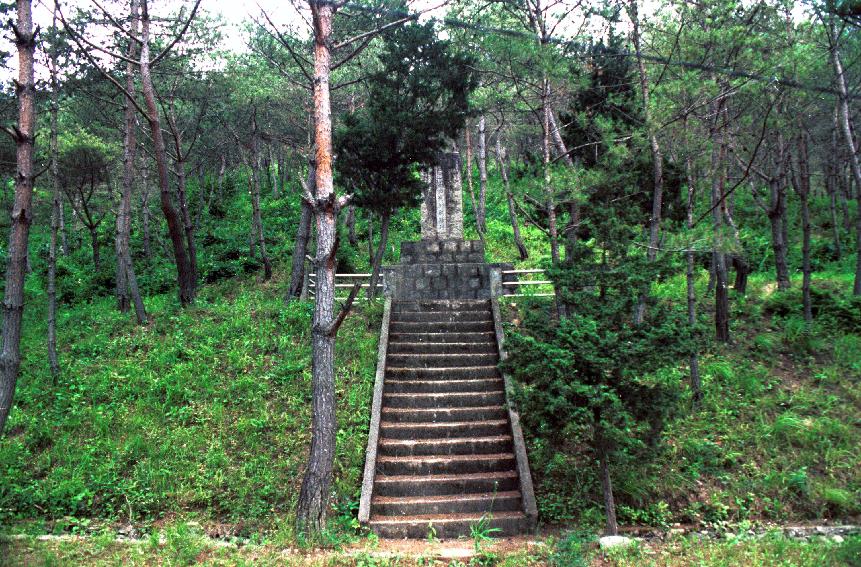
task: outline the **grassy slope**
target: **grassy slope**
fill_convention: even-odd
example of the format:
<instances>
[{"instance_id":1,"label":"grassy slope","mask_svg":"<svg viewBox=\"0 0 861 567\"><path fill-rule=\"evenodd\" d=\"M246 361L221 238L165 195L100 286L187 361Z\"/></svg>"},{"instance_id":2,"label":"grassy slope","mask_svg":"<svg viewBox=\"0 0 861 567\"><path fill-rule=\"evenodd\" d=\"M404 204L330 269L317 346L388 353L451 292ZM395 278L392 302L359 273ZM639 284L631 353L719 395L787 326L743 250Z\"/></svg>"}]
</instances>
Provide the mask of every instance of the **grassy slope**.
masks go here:
<instances>
[{"instance_id":1,"label":"grassy slope","mask_svg":"<svg viewBox=\"0 0 861 567\"><path fill-rule=\"evenodd\" d=\"M145 329L135 328L105 294L62 309L60 323L63 375L52 385L45 355L44 295L39 279L29 279L22 374L8 437L0 441L0 526L30 522L33 531L73 531L101 521L152 526L195 518L212 534L257 536L278 532L290 540L291 518L308 440L310 383L308 332L310 305L282 303L283 271L268 285L255 282L242 258L248 208L245 204L203 231L205 266L227 272L227 279L204 287L197 307L178 310L171 291L148 296L147 305L155 320ZM613 471L623 522L664 525L674 521L696 521L718 526L729 521L846 518L859 513L861 416L861 350L857 334L817 325L811 335L800 332L797 301L789 307L797 314L776 315L768 265L761 259L747 299L734 299L733 329L738 341L730 347L708 347L702 358L706 400L701 413L680 415L666 431L667 448L652 461ZM339 340L339 421L335 524L349 525L358 499L380 311L363 305L344 325ZM600 524L600 494L590 456L575 449L558 454L531 443L531 456L542 516L546 522ZM514 260L503 199L491 199L487 249L491 261ZM283 200L263 203L279 259L287 259L296 212ZM821 265L815 284L846 291L851 275L851 257L841 264ZM386 259L393 260L400 240L417 237L417 212L409 211L398 216ZM96 287L87 277L83 249L65 286L107 294L110 286ZM549 254L538 229L523 227L532 256L521 267L539 267ZM343 260L356 270L367 266L362 242L358 252L342 246ZM171 289L169 268L152 271L150 289ZM659 294L681 300L684 282L681 278L661 285ZM699 296L705 297L706 274L698 280ZM490 196L499 194L498 179L492 176ZM708 321L708 304L702 304L701 316Z\"/></svg>"},{"instance_id":2,"label":"grassy slope","mask_svg":"<svg viewBox=\"0 0 861 567\"><path fill-rule=\"evenodd\" d=\"M797 312L800 308L799 291L775 294L768 273L753 276L747 297L733 297L733 343L727 346L709 345L699 357L704 390L703 407L692 413L688 398L663 434L663 443L651 460L629 463L613 471L620 521L626 524L665 526L676 522L702 524L717 528L752 521L801 521L827 519L858 520L861 504L861 335L818 320L808 334ZM565 523L575 521L600 527L603 516L600 487L591 454L578 446L557 451L533 441L526 431L540 511L545 521ZM836 271L817 273L817 285L839 297L847 287L844 266L836 266ZM682 298L683 277L658 286L658 296ZM687 390L688 370L684 361L673 373ZM704 272L698 280L699 296L704 297L708 275ZM707 321L709 305L700 304L700 315ZM794 313L777 316L787 308Z\"/></svg>"},{"instance_id":3,"label":"grassy slope","mask_svg":"<svg viewBox=\"0 0 861 567\"><path fill-rule=\"evenodd\" d=\"M154 321L146 328L134 327L127 316L116 313L110 297L63 311L59 327L63 371L58 383L52 385L45 365L44 324L32 310L26 328L23 369L8 437L0 443L0 469L5 477L0 490L0 522L37 518L55 530L87 518L148 521L179 514L246 535L293 522L281 522L293 509L309 440L310 357L309 334L311 303L283 304L280 280L260 286L250 278L205 287L195 308L180 311L171 295L151 297L147 304ZM362 306L343 325L337 353L339 418L336 493L336 504L346 511L355 504L363 461L379 324L379 308Z\"/></svg>"}]
</instances>

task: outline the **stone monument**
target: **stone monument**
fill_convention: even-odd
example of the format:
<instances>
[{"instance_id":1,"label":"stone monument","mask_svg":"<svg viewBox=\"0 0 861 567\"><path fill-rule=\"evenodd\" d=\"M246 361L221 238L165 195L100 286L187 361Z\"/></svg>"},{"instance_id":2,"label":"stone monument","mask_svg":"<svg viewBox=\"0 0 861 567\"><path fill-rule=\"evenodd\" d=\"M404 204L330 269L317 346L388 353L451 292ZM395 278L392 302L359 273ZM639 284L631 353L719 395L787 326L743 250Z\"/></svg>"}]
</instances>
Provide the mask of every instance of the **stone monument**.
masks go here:
<instances>
[{"instance_id":1,"label":"stone monument","mask_svg":"<svg viewBox=\"0 0 861 567\"><path fill-rule=\"evenodd\" d=\"M480 240L464 240L464 234L460 155L455 152L438 153L436 164L422 175L426 183L421 208L421 240L401 242L400 264L383 268L385 293L396 300L434 300L489 299L491 292L491 269L500 270L502 266L491 266L485 262L484 243Z\"/></svg>"},{"instance_id":2,"label":"stone monument","mask_svg":"<svg viewBox=\"0 0 861 567\"><path fill-rule=\"evenodd\" d=\"M421 206L422 239L463 239L463 215L462 188L460 170L460 157L458 153L439 153L437 159L437 164L422 173L422 178L427 187L423 190L423 200Z\"/></svg>"}]
</instances>

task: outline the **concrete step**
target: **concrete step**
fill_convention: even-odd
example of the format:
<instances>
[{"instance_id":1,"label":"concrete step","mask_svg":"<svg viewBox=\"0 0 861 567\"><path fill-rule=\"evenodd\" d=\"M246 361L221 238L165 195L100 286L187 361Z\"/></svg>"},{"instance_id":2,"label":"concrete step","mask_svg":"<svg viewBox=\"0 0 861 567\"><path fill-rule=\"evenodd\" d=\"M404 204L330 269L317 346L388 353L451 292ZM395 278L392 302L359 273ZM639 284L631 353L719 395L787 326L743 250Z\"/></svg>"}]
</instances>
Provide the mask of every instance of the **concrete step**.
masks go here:
<instances>
[{"instance_id":1,"label":"concrete step","mask_svg":"<svg viewBox=\"0 0 861 567\"><path fill-rule=\"evenodd\" d=\"M436 455L401 457L386 456L378 457L376 464L378 473L388 475L411 475L458 474L509 471L516 469L515 457L513 453L495 453L480 455Z\"/></svg>"},{"instance_id":2,"label":"concrete step","mask_svg":"<svg viewBox=\"0 0 861 567\"><path fill-rule=\"evenodd\" d=\"M497 354L497 346L495 342L486 341L484 342L458 342L428 343L418 342L390 341L387 352L390 354Z\"/></svg>"},{"instance_id":3,"label":"concrete step","mask_svg":"<svg viewBox=\"0 0 861 567\"><path fill-rule=\"evenodd\" d=\"M500 471L502 472L438 475L377 475L374 489L374 493L383 497L429 496L454 495L473 493L483 493L515 490L519 488L517 473L513 471Z\"/></svg>"},{"instance_id":4,"label":"concrete step","mask_svg":"<svg viewBox=\"0 0 861 567\"><path fill-rule=\"evenodd\" d=\"M511 434L497 436L414 440L380 439L379 444L379 454L383 456L417 456L440 455L469 455L502 453L511 452L513 447Z\"/></svg>"},{"instance_id":5,"label":"concrete step","mask_svg":"<svg viewBox=\"0 0 861 567\"><path fill-rule=\"evenodd\" d=\"M494 364L482 366L439 367L431 368L418 368L388 365L385 371L386 380L453 380L474 379L497 378L501 376L498 367Z\"/></svg>"},{"instance_id":6,"label":"concrete step","mask_svg":"<svg viewBox=\"0 0 861 567\"><path fill-rule=\"evenodd\" d=\"M455 380L385 380L385 393L423 393L468 392L488 392L504 390L504 383L501 377L494 378Z\"/></svg>"},{"instance_id":7,"label":"concrete step","mask_svg":"<svg viewBox=\"0 0 861 567\"><path fill-rule=\"evenodd\" d=\"M485 515L475 513L471 514L439 514L404 516L395 518L382 516L372 516L369 522L371 528L379 537L397 539L408 538L419 539L426 538L431 532L439 539L449 539L469 536L471 527L480 522ZM523 533L527 527L526 516L521 512L499 512L487 516L487 527L499 530L492 533L492 537L504 537Z\"/></svg>"},{"instance_id":8,"label":"concrete step","mask_svg":"<svg viewBox=\"0 0 861 567\"><path fill-rule=\"evenodd\" d=\"M439 311L443 312L452 311L482 311L491 309L489 300L475 300L459 299L457 300L429 300L407 301L394 301L392 304L392 313L398 313L416 311Z\"/></svg>"},{"instance_id":9,"label":"concrete step","mask_svg":"<svg viewBox=\"0 0 861 567\"><path fill-rule=\"evenodd\" d=\"M520 490L493 493L480 493L464 495L448 496L414 497L373 497L372 502L371 513L381 519L385 517L396 517L432 514L472 514L508 512L522 511L522 502Z\"/></svg>"},{"instance_id":10,"label":"concrete step","mask_svg":"<svg viewBox=\"0 0 861 567\"><path fill-rule=\"evenodd\" d=\"M446 333L442 332L429 332L427 333L390 333L389 338L389 345L399 342L416 343L428 343L432 344L441 343L482 343L487 342L496 344L495 332L474 332L470 333L450 332Z\"/></svg>"},{"instance_id":11,"label":"concrete step","mask_svg":"<svg viewBox=\"0 0 861 567\"><path fill-rule=\"evenodd\" d=\"M508 420L486 420L478 421L406 423L382 422L380 426L380 433L383 438L388 439L419 440L424 439L479 437L505 435L509 430Z\"/></svg>"},{"instance_id":12,"label":"concrete step","mask_svg":"<svg viewBox=\"0 0 861 567\"><path fill-rule=\"evenodd\" d=\"M384 393L383 407L394 408L431 408L500 405L506 403L504 392L499 391L495 392L459 392L418 394L412 393Z\"/></svg>"},{"instance_id":13,"label":"concrete step","mask_svg":"<svg viewBox=\"0 0 861 567\"><path fill-rule=\"evenodd\" d=\"M466 322L492 322L492 313L488 310L482 311L406 311L392 314L391 322L428 322L432 323L443 322L453 322L457 321Z\"/></svg>"},{"instance_id":14,"label":"concrete step","mask_svg":"<svg viewBox=\"0 0 861 567\"><path fill-rule=\"evenodd\" d=\"M413 333L448 332L490 332L494 331L493 321L450 321L442 322L392 321L390 324L390 333L396 333L406 332Z\"/></svg>"},{"instance_id":15,"label":"concrete step","mask_svg":"<svg viewBox=\"0 0 861 567\"><path fill-rule=\"evenodd\" d=\"M490 405L492 406L426 408L422 409L410 408L384 408L381 413L382 421L397 423L414 422L432 422L463 421L469 419L483 420L498 419L506 419L508 415L507 408L501 405Z\"/></svg>"},{"instance_id":16,"label":"concrete step","mask_svg":"<svg viewBox=\"0 0 861 567\"><path fill-rule=\"evenodd\" d=\"M437 354L389 353L387 356L387 364L393 366L412 368L420 367L425 368L450 367L484 365L496 365L498 362L498 353L479 353Z\"/></svg>"}]
</instances>

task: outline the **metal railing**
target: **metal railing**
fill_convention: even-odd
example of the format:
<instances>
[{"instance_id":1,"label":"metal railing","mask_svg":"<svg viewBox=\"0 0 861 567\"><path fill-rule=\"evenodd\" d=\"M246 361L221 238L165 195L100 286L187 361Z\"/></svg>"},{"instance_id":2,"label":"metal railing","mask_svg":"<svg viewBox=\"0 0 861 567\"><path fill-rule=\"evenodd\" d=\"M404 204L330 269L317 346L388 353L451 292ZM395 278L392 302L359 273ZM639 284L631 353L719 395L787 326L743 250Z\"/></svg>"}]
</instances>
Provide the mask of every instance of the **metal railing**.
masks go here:
<instances>
[{"instance_id":1,"label":"metal railing","mask_svg":"<svg viewBox=\"0 0 861 567\"><path fill-rule=\"evenodd\" d=\"M552 281L546 278L545 270L541 269L523 269L521 270L504 270L501 272L503 280L502 285L505 290L504 298L531 297L551 297L555 295L553 291ZM539 274L545 279L533 279L510 281L505 281L506 276L514 276L527 275L530 277L540 277ZM508 293L512 291L515 293Z\"/></svg>"},{"instance_id":2,"label":"metal railing","mask_svg":"<svg viewBox=\"0 0 861 567\"><path fill-rule=\"evenodd\" d=\"M370 273L344 274L339 274L335 273L335 288L336 298L340 299L348 297L350 291L359 280L360 286L364 290L370 287ZM308 273L308 293L309 297L315 297L316 281L316 274ZM378 294L378 298L382 297L383 284L380 280L377 285ZM339 294L343 289L346 293Z\"/></svg>"},{"instance_id":3,"label":"metal railing","mask_svg":"<svg viewBox=\"0 0 861 567\"><path fill-rule=\"evenodd\" d=\"M505 270L501 272L503 280L504 297L508 298L529 297L551 297L555 295L553 288L552 281L546 278L544 269L522 269L520 270ZM371 273L347 273L341 274L335 273L335 288L336 298L345 299L358 281L362 289L369 289ZM316 274L306 269L307 287L307 295L314 298L316 285ZM382 298L384 286L381 275L377 287L378 293L376 298ZM518 279L514 281L504 281L511 278L511 276L519 277L526 276L534 279Z\"/></svg>"}]
</instances>

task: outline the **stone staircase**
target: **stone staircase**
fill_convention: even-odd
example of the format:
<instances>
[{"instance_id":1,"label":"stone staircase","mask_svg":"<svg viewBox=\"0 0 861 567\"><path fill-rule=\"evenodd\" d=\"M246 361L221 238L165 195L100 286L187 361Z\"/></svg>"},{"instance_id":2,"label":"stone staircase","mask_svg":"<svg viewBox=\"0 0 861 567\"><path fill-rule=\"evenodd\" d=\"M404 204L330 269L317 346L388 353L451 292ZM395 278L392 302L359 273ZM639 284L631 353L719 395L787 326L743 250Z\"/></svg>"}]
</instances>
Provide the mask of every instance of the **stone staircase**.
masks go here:
<instances>
[{"instance_id":1,"label":"stone staircase","mask_svg":"<svg viewBox=\"0 0 861 567\"><path fill-rule=\"evenodd\" d=\"M499 356L491 301L487 299L396 299L391 302L385 359L376 435L373 423L368 455L375 449L365 474L366 483L372 483L368 524L381 537L402 538L426 538L432 525L437 538L469 536L471 527L485 517L488 527L499 528L495 535L510 535L524 532L535 519L526 515L514 440L520 428L512 429L512 417L508 409L503 378L497 367ZM520 437L522 466L529 475Z\"/></svg>"}]
</instances>

